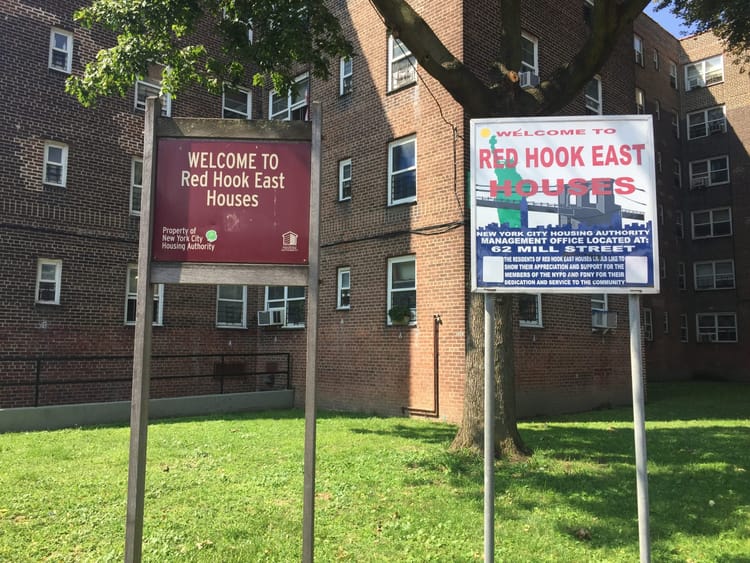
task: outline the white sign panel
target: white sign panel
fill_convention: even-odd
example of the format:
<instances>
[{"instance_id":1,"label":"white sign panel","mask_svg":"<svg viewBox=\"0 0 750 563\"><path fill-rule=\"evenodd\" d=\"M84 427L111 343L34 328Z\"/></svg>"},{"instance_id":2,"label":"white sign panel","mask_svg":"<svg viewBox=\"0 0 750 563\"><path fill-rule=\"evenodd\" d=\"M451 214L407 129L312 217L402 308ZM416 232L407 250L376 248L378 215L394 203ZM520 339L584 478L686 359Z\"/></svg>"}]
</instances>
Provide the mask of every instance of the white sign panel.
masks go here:
<instances>
[{"instance_id":1,"label":"white sign panel","mask_svg":"<svg viewBox=\"0 0 750 563\"><path fill-rule=\"evenodd\" d=\"M472 281L472 290L482 292L603 293L659 293L656 203L652 122L650 114L629 116L597 116L475 119L471 121Z\"/></svg>"}]
</instances>

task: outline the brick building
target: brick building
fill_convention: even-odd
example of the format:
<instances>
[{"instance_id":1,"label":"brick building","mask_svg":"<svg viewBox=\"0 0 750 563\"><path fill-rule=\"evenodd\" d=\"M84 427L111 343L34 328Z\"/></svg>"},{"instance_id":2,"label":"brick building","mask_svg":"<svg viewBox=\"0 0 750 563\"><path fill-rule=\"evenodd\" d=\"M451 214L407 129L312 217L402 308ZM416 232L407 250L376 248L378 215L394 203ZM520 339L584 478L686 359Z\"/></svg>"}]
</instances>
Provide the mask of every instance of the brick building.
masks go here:
<instances>
[{"instance_id":1,"label":"brick building","mask_svg":"<svg viewBox=\"0 0 750 563\"><path fill-rule=\"evenodd\" d=\"M327 83L299 76L300 91L321 102L324 121L318 390L320 407L392 414L410 413L460 420L465 372L469 262L467 193L468 121L464 112L430 76L411 65L409 54L387 32L371 5L365 0L331 3L357 53L352 61L342 61ZM7 43L6 70L2 78L9 108L0 118L0 230L5 242L1 248L0 383L4 384L0 407L129 399L127 357L132 351L144 98L159 86L153 78L137 83L125 98L102 100L95 109L86 110L64 92L64 81L113 38L79 28L71 19L76 0L13 0L3 5L0 26ZM290 382L302 402L305 370L304 287L168 286L158 289L153 337L154 373L195 376L153 381L152 396L216 392L217 357L252 377L232 378L229 390L253 390L280 384L279 378L263 379L286 360L254 354L289 354ZM626 300L623 296L527 295L516 299L514 329L519 413L523 415L577 410L630 401L630 375ZM525 70L544 76L574 55L586 36L586 1L523 3ZM481 75L492 60L490 37L496 36L500 19L481 2L440 2L424 8L427 20L450 49ZM165 104L171 116L296 119L305 114L306 98L248 88L216 97L192 90ZM626 33L603 69L563 114L629 114L637 111L633 91L647 68L633 64L633 38ZM688 95L665 89L660 95L663 117L656 121L663 162L683 157L681 144L669 140L668 106L681 113ZM668 46L662 52L684 68L678 43L647 19L644 35L647 46L653 33ZM66 358L48 362L40 392L32 386L37 358ZM386 312L397 303L412 310L408 324L393 323ZM616 326L595 326L593 309L618 313ZM669 272L681 242L662 242ZM651 302L652 323L664 302L677 311L677 301L664 296ZM675 195L662 201L668 215L684 202ZM121 382L98 383L105 376L119 375ZM50 384L53 378L76 379L76 383ZM672 185L659 185L661 197Z\"/></svg>"},{"instance_id":2,"label":"brick building","mask_svg":"<svg viewBox=\"0 0 750 563\"><path fill-rule=\"evenodd\" d=\"M750 278L750 256L747 251L749 202L748 197L750 162L748 151L750 144L750 79L712 33L699 34L677 40L646 16L642 16L635 22L636 72L636 95L639 111L653 113L656 142L657 182L660 224L661 294L644 299L644 311L647 369L650 379L677 379L691 377L716 377L747 381L750 377L750 353L745 345L748 336L748 290L746 280Z\"/></svg>"}]
</instances>

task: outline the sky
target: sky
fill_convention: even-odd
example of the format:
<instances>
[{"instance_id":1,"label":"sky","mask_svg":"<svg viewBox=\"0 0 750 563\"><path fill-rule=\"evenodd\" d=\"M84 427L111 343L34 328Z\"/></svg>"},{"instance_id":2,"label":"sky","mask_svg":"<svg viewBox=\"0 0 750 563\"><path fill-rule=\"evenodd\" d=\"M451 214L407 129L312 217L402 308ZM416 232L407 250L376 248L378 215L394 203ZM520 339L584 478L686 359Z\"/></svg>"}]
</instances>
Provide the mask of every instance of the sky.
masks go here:
<instances>
[{"instance_id":1,"label":"sky","mask_svg":"<svg viewBox=\"0 0 750 563\"><path fill-rule=\"evenodd\" d=\"M653 8L653 4L649 4L647 8L643 11L673 35L678 38L684 37L691 34L688 27L683 24L683 22L671 13L668 8L658 11Z\"/></svg>"}]
</instances>

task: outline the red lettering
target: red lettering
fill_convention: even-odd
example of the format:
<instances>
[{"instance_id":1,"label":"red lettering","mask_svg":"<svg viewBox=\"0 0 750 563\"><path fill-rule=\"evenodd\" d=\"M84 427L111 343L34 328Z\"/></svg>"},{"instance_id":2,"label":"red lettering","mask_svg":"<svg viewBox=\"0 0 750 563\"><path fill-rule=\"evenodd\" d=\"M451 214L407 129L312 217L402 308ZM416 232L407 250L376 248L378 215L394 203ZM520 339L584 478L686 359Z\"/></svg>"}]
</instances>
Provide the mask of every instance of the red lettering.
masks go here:
<instances>
[{"instance_id":1,"label":"red lettering","mask_svg":"<svg viewBox=\"0 0 750 563\"><path fill-rule=\"evenodd\" d=\"M619 177L614 180L615 187L614 192L619 195L626 195L634 193L636 189L633 178L629 177Z\"/></svg>"},{"instance_id":2,"label":"red lettering","mask_svg":"<svg viewBox=\"0 0 750 563\"><path fill-rule=\"evenodd\" d=\"M597 196L612 195L612 179L606 178L593 178L591 181L591 193Z\"/></svg>"},{"instance_id":3,"label":"red lettering","mask_svg":"<svg viewBox=\"0 0 750 563\"><path fill-rule=\"evenodd\" d=\"M568 181L569 190L567 194L577 196L581 196L587 193L589 189L585 179L581 178L574 178Z\"/></svg>"}]
</instances>

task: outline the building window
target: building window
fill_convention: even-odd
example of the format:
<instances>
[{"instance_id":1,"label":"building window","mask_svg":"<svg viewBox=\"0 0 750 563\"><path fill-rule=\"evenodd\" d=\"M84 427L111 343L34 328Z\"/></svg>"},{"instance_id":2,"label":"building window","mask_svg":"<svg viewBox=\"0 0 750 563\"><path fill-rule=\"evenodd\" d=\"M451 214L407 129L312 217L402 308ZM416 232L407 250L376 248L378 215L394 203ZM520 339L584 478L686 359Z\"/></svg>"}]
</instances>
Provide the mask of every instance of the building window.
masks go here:
<instances>
[{"instance_id":1,"label":"building window","mask_svg":"<svg viewBox=\"0 0 750 563\"><path fill-rule=\"evenodd\" d=\"M673 159L673 178L674 186L678 188L682 188L681 171L681 161L678 159Z\"/></svg>"},{"instance_id":2,"label":"building window","mask_svg":"<svg viewBox=\"0 0 750 563\"><path fill-rule=\"evenodd\" d=\"M36 287L36 303L45 304L54 304L56 305L60 303L61 280L62 260L38 259Z\"/></svg>"},{"instance_id":3,"label":"building window","mask_svg":"<svg viewBox=\"0 0 750 563\"><path fill-rule=\"evenodd\" d=\"M660 68L660 55L657 49L653 49L653 61L654 69L658 71Z\"/></svg>"},{"instance_id":4,"label":"building window","mask_svg":"<svg viewBox=\"0 0 750 563\"><path fill-rule=\"evenodd\" d=\"M669 66L669 72L670 86L677 91L678 87L678 74L677 67L676 63L670 61Z\"/></svg>"},{"instance_id":5,"label":"building window","mask_svg":"<svg viewBox=\"0 0 750 563\"><path fill-rule=\"evenodd\" d=\"M521 72L530 72L537 75L539 74L538 65L538 40L534 37L523 32L521 33Z\"/></svg>"},{"instance_id":6,"label":"building window","mask_svg":"<svg viewBox=\"0 0 750 563\"><path fill-rule=\"evenodd\" d=\"M663 164L662 155L661 151L657 151L655 154L655 161L656 169L659 173L663 172Z\"/></svg>"},{"instance_id":7,"label":"building window","mask_svg":"<svg viewBox=\"0 0 750 563\"><path fill-rule=\"evenodd\" d=\"M252 19L248 19L244 21L239 20L231 11L226 8L222 8L222 16L224 20L231 23L231 25L240 27L240 29L245 28L247 33L247 37L248 43L252 44L253 40L253 32Z\"/></svg>"},{"instance_id":8,"label":"building window","mask_svg":"<svg viewBox=\"0 0 750 563\"><path fill-rule=\"evenodd\" d=\"M671 125L673 134L676 139L679 139L680 137L679 114L673 110L672 115Z\"/></svg>"},{"instance_id":9,"label":"building window","mask_svg":"<svg viewBox=\"0 0 750 563\"><path fill-rule=\"evenodd\" d=\"M247 287L243 285L217 285L216 318L216 326L220 328L246 328L247 324L246 317L247 291Z\"/></svg>"},{"instance_id":10,"label":"building window","mask_svg":"<svg viewBox=\"0 0 750 563\"><path fill-rule=\"evenodd\" d=\"M731 207L697 211L691 213L692 219L692 239L720 237L732 235L732 230Z\"/></svg>"},{"instance_id":11,"label":"building window","mask_svg":"<svg viewBox=\"0 0 750 563\"><path fill-rule=\"evenodd\" d=\"M690 185L691 189L701 188L725 184L729 182L729 173L728 156L721 156L713 158L702 160L693 161L689 163Z\"/></svg>"},{"instance_id":12,"label":"building window","mask_svg":"<svg viewBox=\"0 0 750 563\"><path fill-rule=\"evenodd\" d=\"M707 86L724 81L723 66L723 57L719 55L714 57L686 65L685 70L686 91L701 87Z\"/></svg>"},{"instance_id":13,"label":"building window","mask_svg":"<svg viewBox=\"0 0 750 563\"><path fill-rule=\"evenodd\" d=\"M50 35L49 68L66 73L71 73L72 65L73 41L73 34L68 32L57 29L52 29Z\"/></svg>"},{"instance_id":14,"label":"building window","mask_svg":"<svg viewBox=\"0 0 750 563\"><path fill-rule=\"evenodd\" d=\"M61 187L66 187L67 173L68 147L65 144L50 142L46 142L44 146L44 162L43 183L49 185Z\"/></svg>"},{"instance_id":15,"label":"building window","mask_svg":"<svg viewBox=\"0 0 750 563\"><path fill-rule=\"evenodd\" d=\"M656 120L660 120L661 116L660 101L655 99L654 102L654 110L653 114Z\"/></svg>"},{"instance_id":16,"label":"building window","mask_svg":"<svg viewBox=\"0 0 750 563\"><path fill-rule=\"evenodd\" d=\"M698 313L696 316L697 342L737 342L737 334L736 313Z\"/></svg>"},{"instance_id":17,"label":"building window","mask_svg":"<svg viewBox=\"0 0 750 563\"><path fill-rule=\"evenodd\" d=\"M222 102L222 118L247 119L251 119L252 115L251 111L252 105L252 93L242 88L232 88L225 85L223 89Z\"/></svg>"},{"instance_id":18,"label":"building window","mask_svg":"<svg viewBox=\"0 0 750 563\"><path fill-rule=\"evenodd\" d=\"M339 185L339 201L351 200L352 163L352 159L346 159L339 162L338 187Z\"/></svg>"},{"instance_id":19,"label":"building window","mask_svg":"<svg viewBox=\"0 0 750 563\"><path fill-rule=\"evenodd\" d=\"M600 76L596 76L590 80L584 90L586 113L589 114L596 114L601 115L603 111L602 98L602 86Z\"/></svg>"},{"instance_id":20,"label":"building window","mask_svg":"<svg viewBox=\"0 0 750 563\"><path fill-rule=\"evenodd\" d=\"M675 234L680 238L684 238L683 215L682 211L676 210L674 215L675 227Z\"/></svg>"},{"instance_id":21,"label":"building window","mask_svg":"<svg viewBox=\"0 0 750 563\"><path fill-rule=\"evenodd\" d=\"M616 328L617 316L615 312L610 312L608 308L608 295L604 293L599 294L591 294L592 329L598 328L609 329Z\"/></svg>"},{"instance_id":22,"label":"building window","mask_svg":"<svg viewBox=\"0 0 750 563\"><path fill-rule=\"evenodd\" d=\"M134 325L136 321L137 293L137 265L129 265L127 273L126 288L125 317L125 325ZM164 284L157 284L153 297L153 319L152 324L158 326L163 325L163 304Z\"/></svg>"},{"instance_id":23,"label":"building window","mask_svg":"<svg viewBox=\"0 0 750 563\"><path fill-rule=\"evenodd\" d=\"M285 310L283 327L288 328L304 328L305 324L305 286L266 286L265 305L265 310L276 309L281 309Z\"/></svg>"},{"instance_id":24,"label":"building window","mask_svg":"<svg viewBox=\"0 0 750 563\"><path fill-rule=\"evenodd\" d=\"M726 132L726 120L724 106L719 106L687 114L687 121L688 139L690 140Z\"/></svg>"},{"instance_id":25,"label":"building window","mask_svg":"<svg viewBox=\"0 0 750 563\"><path fill-rule=\"evenodd\" d=\"M636 87L635 92L636 114L645 114L646 112L645 99L645 95L642 89Z\"/></svg>"},{"instance_id":26,"label":"building window","mask_svg":"<svg viewBox=\"0 0 750 563\"><path fill-rule=\"evenodd\" d=\"M353 89L353 65L351 57L342 57L340 60L340 72L339 95L343 96L351 93Z\"/></svg>"},{"instance_id":27,"label":"building window","mask_svg":"<svg viewBox=\"0 0 750 563\"><path fill-rule=\"evenodd\" d=\"M653 341L653 330L652 311L648 308L644 308L642 311L642 324L644 339L647 341Z\"/></svg>"},{"instance_id":28,"label":"building window","mask_svg":"<svg viewBox=\"0 0 750 563\"><path fill-rule=\"evenodd\" d=\"M644 54L644 49L643 40L638 34L634 34L633 40L634 42L635 62L642 67L646 66L645 65Z\"/></svg>"},{"instance_id":29,"label":"building window","mask_svg":"<svg viewBox=\"0 0 750 563\"><path fill-rule=\"evenodd\" d=\"M416 294L416 261L414 256L399 257L388 259L388 273L387 310L389 311L394 307L402 307L410 310L410 319L409 323L412 324L416 322L416 309L417 305ZM388 326L393 324L392 319L388 316Z\"/></svg>"},{"instance_id":30,"label":"building window","mask_svg":"<svg viewBox=\"0 0 750 563\"><path fill-rule=\"evenodd\" d=\"M282 95L273 90L269 95L269 118L277 120L306 120L308 115L309 95L309 75L305 73L295 78L295 87L284 95Z\"/></svg>"},{"instance_id":31,"label":"building window","mask_svg":"<svg viewBox=\"0 0 750 563\"><path fill-rule=\"evenodd\" d=\"M349 267L343 267L338 269L337 280L337 309L350 309L350 293L351 273Z\"/></svg>"},{"instance_id":32,"label":"building window","mask_svg":"<svg viewBox=\"0 0 750 563\"><path fill-rule=\"evenodd\" d=\"M694 286L696 291L701 290L731 289L735 287L735 280L734 263L732 259L726 260L698 262L694 263Z\"/></svg>"},{"instance_id":33,"label":"building window","mask_svg":"<svg viewBox=\"0 0 750 563\"><path fill-rule=\"evenodd\" d=\"M664 334L669 334L670 327L669 324L669 313L665 311L663 314L663 328Z\"/></svg>"},{"instance_id":34,"label":"building window","mask_svg":"<svg viewBox=\"0 0 750 563\"><path fill-rule=\"evenodd\" d=\"M145 111L146 105L146 98L154 96L159 96L161 101L161 115L168 118L171 114L171 96L168 94L160 94L161 90L160 81L149 80L151 81L137 80L135 87L135 109Z\"/></svg>"},{"instance_id":35,"label":"building window","mask_svg":"<svg viewBox=\"0 0 750 563\"><path fill-rule=\"evenodd\" d=\"M390 143L388 157L388 205L394 205L416 201L416 136L410 136Z\"/></svg>"},{"instance_id":36,"label":"building window","mask_svg":"<svg viewBox=\"0 0 750 563\"><path fill-rule=\"evenodd\" d=\"M678 262L678 288L681 290L687 290L686 281L686 267L684 262Z\"/></svg>"},{"instance_id":37,"label":"building window","mask_svg":"<svg viewBox=\"0 0 750 563\"><path fill-rule=\"evenodd\" d=\"M680 342L689 342L688 314L680 314Z\"/></svg>"},{"instance_id":38,"label":"building window","mask_svg":"<svg viewBox=\"0 0 750 563\"><path fill-rule=\"evenodd\" d=\"M393 91L409 85L415 83L417 78L416 69L416 60L409 49L399 40L390 35L388 37L388 92Z\"/></svg>"},{"instance_id":39,"label":"building window","mask_svg":"<svg viewBox=\"0 0 750 563\"><path fill-rule=\"evenodd\" d=\"M141 199L143 183L143 160L134 157L131 162L130 198L130 213L133 215L140 215L141 205Z\"/></svg>"},{"instance_id":40,"label":"building window","mask_svg":"<svg viewBox=\"0 0 750 563\"><path fill-rule=\"evenodd\" d=\"M541 294L520 294L518 298L519 312L519 325L525 327L542 327L542 298Z\"/></svg>"}]
</instances>

